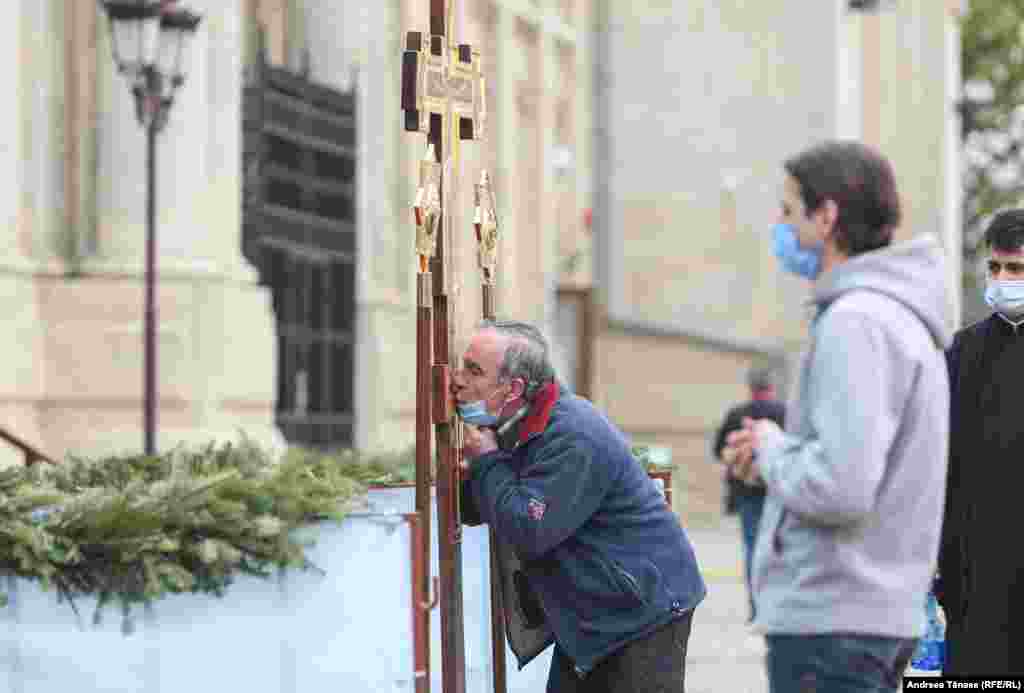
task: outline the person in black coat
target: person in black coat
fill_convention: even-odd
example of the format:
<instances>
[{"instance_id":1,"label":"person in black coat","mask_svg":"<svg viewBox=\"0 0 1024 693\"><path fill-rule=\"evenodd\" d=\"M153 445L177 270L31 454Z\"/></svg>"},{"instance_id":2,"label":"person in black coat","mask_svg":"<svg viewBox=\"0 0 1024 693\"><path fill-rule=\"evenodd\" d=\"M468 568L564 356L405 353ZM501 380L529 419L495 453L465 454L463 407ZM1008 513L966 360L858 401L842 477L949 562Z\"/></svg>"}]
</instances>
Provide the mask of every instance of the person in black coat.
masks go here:
<instances>
[{"instance_id":1,"label":"person in black coat","mask_svg":"<svg viewBox=\"0 0 1024 693\"><path fill-rule=\"evenodd\" d=\"M743 419L770 419L784 429L785 405L778 399L775 369L767 367L753 367L748 371L747 382L750 392L750 400L733 407L727 413L716 434L713 449L714 457L720 461L729 433L743 429ZM725 472L726 490L725 506L727 514L738 514L741 522L741 532L744 548L745 579L747 588L749 605L749 620L753 621L756 611L751 588L751 568L753 551L765 500L765 487L761 481L745 481L732 476L732 467L727 467Z\"/></svg>"},{"instance_id":2,"label":"person in black coat","mask_svg":"<svg viewBox=\"0 0 1024 693\"><path fill-rule=\"evenodd\" d=\"M951 430L947 496L935 592L947 618L947 656L944 673L954 675L1024 675L1024 557L1012 518L1024 484L1024 345L1024 210L1014 209L996 215L984 234L988 272L985 299L994 312L986 319L959 331L947 353L951 390Z\"/></svg>"}]
</instances>

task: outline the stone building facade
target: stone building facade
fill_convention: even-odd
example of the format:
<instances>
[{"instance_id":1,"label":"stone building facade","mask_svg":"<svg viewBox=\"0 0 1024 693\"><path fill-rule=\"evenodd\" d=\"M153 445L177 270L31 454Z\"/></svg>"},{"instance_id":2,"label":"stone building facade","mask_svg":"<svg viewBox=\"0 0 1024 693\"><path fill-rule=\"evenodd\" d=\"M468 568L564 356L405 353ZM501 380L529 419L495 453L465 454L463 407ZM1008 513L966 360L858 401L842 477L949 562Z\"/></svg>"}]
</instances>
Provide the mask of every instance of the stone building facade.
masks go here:
<instances>
[{"instance_id":1,"label":"stone building facade","mask_svg":"<svg viewBox=\"0 0 1024 693\"><path fill-rule=\"evenodd\" d=\"M791 359L804 341L806 286L776 270L766 234L776 214L782 159L814 141L842 135L878 145L894 162L905 199L905 236L927 229L941 236L951 252L951 283L959 274L959 142L954 105L959 88L957 15L964 8L954 0L907 0L877 13L850 12L846 0L813 2L546 0L460 0L455 22L459 39L480 47L489 85L487 139L460 146L453 205L462 310L456 332L464 337L481 309L471 223L473 186L483 166L493 174L502 228L498 313L542 323L555 338L564 375L639 441L672 450L679 508L696 516L716 510L719 476L708 460L709 436L727 406L743 396L742 371L754 361ZM193 69L159 143L159 447L247 434L265 443L285 443L275 423L277 354L271 294L242 253L242 92L262 45L269 61L327 87L356 93L358 131L356 188L358 268L355 292L354 445L366 449L402 449L414 439L415 284L411 212L423 136L402 132L399 86L403 32L428 25L428 0L192 0L204 19L193 48ZM94 3L65 0L12 0L0 47L14 106L0 113L4 191L0 198L0 310L8 336L0 379L0 423L54 456L134 450L141 448L142 316L145 139L125 86L113 68L106 26Z\"/></svg>"},{"instance_id":2,"label":"stone building facade","mask_svg":"<svg viewBox=\"0 0 1024 693\"><path fill-rule=\"evenodd\" d=\"M708 463L711 434L728 407L746 396L742 373L752 362L793 362L806 336L808 285L779 271L771 254L769 230L778 213L784 159L819 139L855 138L880 148L894 163L905 209L901 238L920 232L936 233L950 253L950 287L959 287L960 205L959 141L956 106L960 87L957 19L964 9L960 1L883 3L879 12L851 12L848 2L761 2L706 0L684 3L632 2L627 9L611 1L595 5L593 113L598 120L594 172L595 235L598 240L595 284L606 318L595 348L595 396L636 438L671 447L677 470L676 491L694 513L713 513L718 503L719 469Z\"/></svg>"}]
</instances>

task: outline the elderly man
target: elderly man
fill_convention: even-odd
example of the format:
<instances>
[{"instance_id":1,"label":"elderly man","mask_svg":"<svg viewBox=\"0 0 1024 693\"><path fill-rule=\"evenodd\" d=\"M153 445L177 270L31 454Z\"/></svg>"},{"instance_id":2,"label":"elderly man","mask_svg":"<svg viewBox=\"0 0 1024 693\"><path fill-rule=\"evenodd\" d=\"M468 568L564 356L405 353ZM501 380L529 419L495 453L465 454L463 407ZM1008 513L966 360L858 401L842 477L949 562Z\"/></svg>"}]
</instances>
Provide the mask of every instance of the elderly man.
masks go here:
<instances>
[{"instance_id":1,"label":"elderly man","mask_svg":"<svg viewBox=\"0 0 1024 693\"><path fill-rule=\"evenodd\" d=\"M684 691L685 658L693 610L707 593L690 542L676 517L633 456L625 436L586 400L569 393L556 379L547 343L537 328L521 322L486 322L475 332L453 383L460 414L468 424L465 452L464 520L469 524L488 523L500 539L512 547L522 566L515 579L519 602L533 628L548 628L556 643L547 688L548 693L646 693Z\"/></svg>"}]
</instances>

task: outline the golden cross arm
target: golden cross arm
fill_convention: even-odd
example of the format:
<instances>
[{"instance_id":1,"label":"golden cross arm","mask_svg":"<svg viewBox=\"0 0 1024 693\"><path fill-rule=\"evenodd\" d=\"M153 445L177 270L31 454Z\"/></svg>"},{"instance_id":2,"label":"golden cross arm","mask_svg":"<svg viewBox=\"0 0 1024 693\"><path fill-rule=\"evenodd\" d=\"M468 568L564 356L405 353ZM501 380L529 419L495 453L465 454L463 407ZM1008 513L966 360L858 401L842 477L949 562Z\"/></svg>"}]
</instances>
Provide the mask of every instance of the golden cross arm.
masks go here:
<instances>
[{"instance_id":1,"label":"golden cross arm","mask_svg":"<svg viewBox=\"0 0 1024 693\"><path fill-rule=\"evenodd\" d=\"M402 67L402 108L405 113L405 130L430 133L430 113L447 116L450 108L453 119L457 118L459 138L463 140L480 140L484 134L486 115L485 83L480 52L468 44L460 44L450 47L444 36L424 34L420 32L408 32Z\"/></svg>"}]
</instances>

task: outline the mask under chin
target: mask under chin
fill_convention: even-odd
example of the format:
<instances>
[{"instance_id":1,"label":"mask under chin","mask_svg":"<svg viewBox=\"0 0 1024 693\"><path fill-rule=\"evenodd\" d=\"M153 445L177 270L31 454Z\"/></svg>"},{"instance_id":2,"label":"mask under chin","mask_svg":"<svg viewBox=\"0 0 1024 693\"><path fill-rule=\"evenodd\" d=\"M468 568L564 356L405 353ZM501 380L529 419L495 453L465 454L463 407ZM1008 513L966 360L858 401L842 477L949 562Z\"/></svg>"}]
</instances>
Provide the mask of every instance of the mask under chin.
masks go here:
<instances>
[{"instance_id":1,"label":"mask under chin","mask_svg":"<svg viewBox=\"0 0 1024 693\"><path fill-rule=\"evenodd\" d=\"M490 427L495 425L498 421L498 417L488 412L486 407L486 403L482 400L465 403L458 403L457 408L459 415L465 422L476 426L485 427Z\"/></svg>"}]
</instances>

